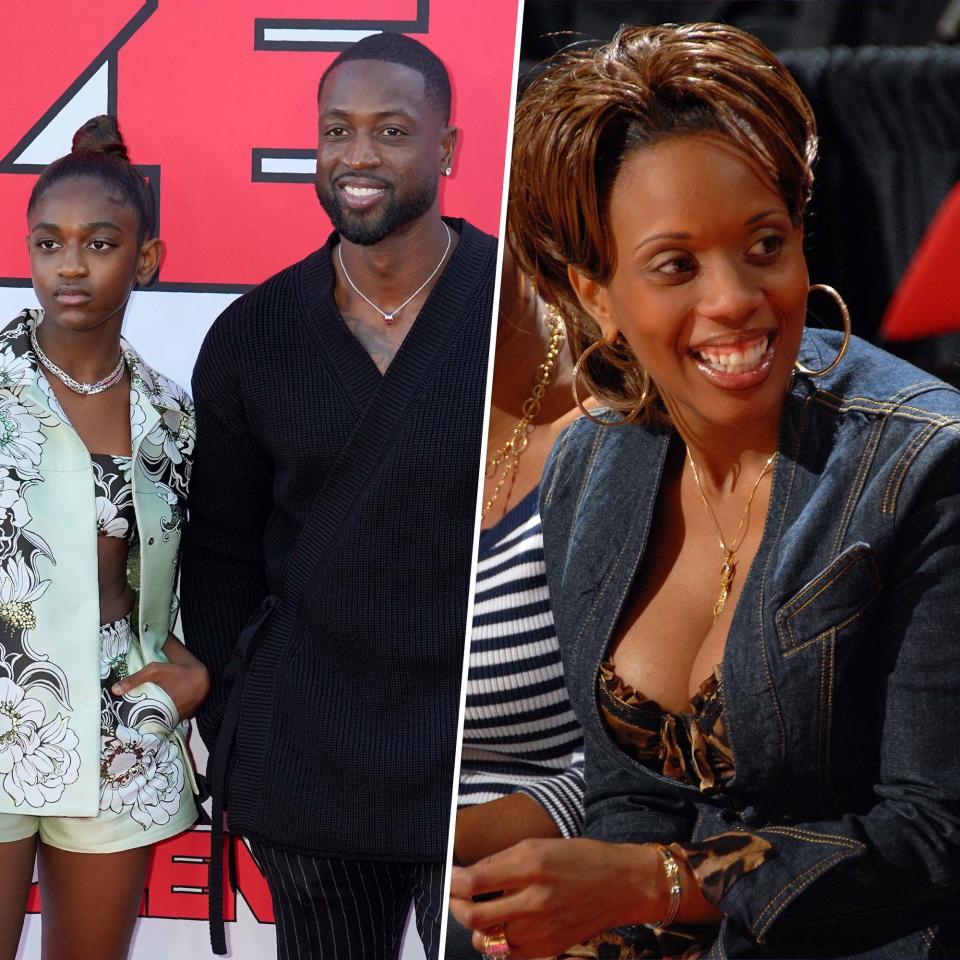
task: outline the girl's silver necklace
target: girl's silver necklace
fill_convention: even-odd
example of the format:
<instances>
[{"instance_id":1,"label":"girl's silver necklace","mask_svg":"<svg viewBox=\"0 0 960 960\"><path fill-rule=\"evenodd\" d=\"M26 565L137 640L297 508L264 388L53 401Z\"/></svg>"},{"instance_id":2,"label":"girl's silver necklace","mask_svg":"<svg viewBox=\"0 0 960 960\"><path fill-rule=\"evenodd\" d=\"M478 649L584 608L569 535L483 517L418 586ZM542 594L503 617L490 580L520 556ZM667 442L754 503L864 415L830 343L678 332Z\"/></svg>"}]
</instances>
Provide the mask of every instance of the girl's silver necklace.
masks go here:
<instances>
[{"instance_id":1,"label":"girl's silver necklace","mask_svg":"<svg viewBox=\"0 0 960 960\"><path fill-rule=\"evenodd\" d=\"M122 377L125 367L124 357L122 351L115 367L107 376L93 383L87 383L76 380L65 371L50 360L39 345L35 330L31 330L30 335L31 345L41 365L72 391L83 396L89 396L101 393L118 383Z\"/></svg>"}]
</instances>

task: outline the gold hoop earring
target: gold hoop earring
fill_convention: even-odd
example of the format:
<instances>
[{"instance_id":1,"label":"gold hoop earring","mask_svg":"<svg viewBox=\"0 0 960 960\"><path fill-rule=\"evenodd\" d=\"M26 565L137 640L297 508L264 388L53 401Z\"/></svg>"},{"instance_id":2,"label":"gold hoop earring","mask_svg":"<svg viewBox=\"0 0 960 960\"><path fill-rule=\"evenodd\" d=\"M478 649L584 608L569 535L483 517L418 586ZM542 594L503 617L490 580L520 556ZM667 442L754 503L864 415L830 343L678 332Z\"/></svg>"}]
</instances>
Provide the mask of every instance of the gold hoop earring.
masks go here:
<instances>
[{"instance_id":1,"label":"gold hoop earring","mask_svg":"<svg viewBox=\"0 0 960 960\"><path fill-rule=\"evenodd\" d=\"M852 330L851 320L848 308L843 299L836 289L826 284L814 284L809 287L808 293L817 290L821 290L833 298L839 309L842 317L844 337L836 357L826 366L819 370L813 370L806 367L797 360L794 365L799 372L810 377L820 377L833 370L842 360L848 348Z\"/></svg>"},{"instance_id":2,"label":"gold hoop earring","mask_svg":"<svg viewBox=\"0 0 960 960\"><path fill-rule=\"evenodd\" d=\"M619 420L605 420L591 414L585 407L579 397L578 384L582 366L591 353L604 345L605 341L601 340L596 341L581 353L574 366L571 386L573 398L577 407L586 418L599 425L606 427L617 427L625 425L636 419L642 412L646 404L650 390L650 378L646 370L643 371L644 387L636 408L627 416Z\"/></svg>"}]
</instances>

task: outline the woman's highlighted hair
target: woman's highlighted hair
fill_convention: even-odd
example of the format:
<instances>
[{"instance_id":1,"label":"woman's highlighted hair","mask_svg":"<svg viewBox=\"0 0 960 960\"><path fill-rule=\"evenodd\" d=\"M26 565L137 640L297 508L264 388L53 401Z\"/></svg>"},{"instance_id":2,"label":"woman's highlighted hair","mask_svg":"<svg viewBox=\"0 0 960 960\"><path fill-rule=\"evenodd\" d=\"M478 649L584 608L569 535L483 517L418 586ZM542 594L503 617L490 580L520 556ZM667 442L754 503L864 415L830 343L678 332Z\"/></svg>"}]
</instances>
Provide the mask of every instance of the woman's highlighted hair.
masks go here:
<instances>
[{"instance_id":1,"label":"woman's highlighted hair","mask_svg":"<svg viewBox=\"0 0 960 960\"><path fill-rule=\"evenodd\" d=\"M783 199L792 220L799 225L811 192L817 141L814 118L809 103L788 71L758 39L736 28L718 23L622 28L610 42L590 51L560 52L526 91L517 106L511 176L508 233L519 265L537 284L540 294L563 311L574 360L601 335L595 323L582 310L567 277L567 265L603 284L611 280L616 264L608 212L610 192L623 160L634 151L676 135L706 133L723 138L745 155ZM586 389L614 410L635 410L645 377L620 343L614 350L595 350L583 367Z\"/></svg>"}]
</instances>

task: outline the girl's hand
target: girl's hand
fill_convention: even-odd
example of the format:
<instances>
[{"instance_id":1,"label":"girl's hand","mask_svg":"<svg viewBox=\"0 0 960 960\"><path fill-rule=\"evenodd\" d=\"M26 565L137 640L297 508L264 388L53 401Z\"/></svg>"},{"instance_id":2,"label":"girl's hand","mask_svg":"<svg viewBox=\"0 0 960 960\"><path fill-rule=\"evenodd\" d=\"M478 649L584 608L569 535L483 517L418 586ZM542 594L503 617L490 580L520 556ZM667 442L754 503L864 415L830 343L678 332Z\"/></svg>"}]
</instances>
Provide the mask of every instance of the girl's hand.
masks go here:
<instances>
[{"instance_id":1,"label":"girl's hand","mask_svg":"<svg viewBox=\"0 0 960 960\"><path fill-rule=\"evenodd\" d=\"M482 950L484 931L499 926L504 928L513 960L552 956L609 928L634 923L655 922L666 914L669 900L662 859L656 849L650 845L612 844L586 839L525 840L468 868L453 867L451 882L451 912L464 926L474 930L473 945ZM474 903L473 896L503 890L502 897Z\"/></svg>"},{"instance_id":2,"label":"girl's hand","mask_svg":"<svg viewBox=\"0 0 960 960\"><path fill-rule=\"evenodd\" d=\"M210 686L209 674L204 664L189 652L177 638L170 634L163 647L164 653L171 662L155 662L147 664L141 669L114 684L111 689L115 696L122 696L145 681L160 685L175 704L180 720L188 719L194 714L209 692Z\"/></svg>"}]
</instances>

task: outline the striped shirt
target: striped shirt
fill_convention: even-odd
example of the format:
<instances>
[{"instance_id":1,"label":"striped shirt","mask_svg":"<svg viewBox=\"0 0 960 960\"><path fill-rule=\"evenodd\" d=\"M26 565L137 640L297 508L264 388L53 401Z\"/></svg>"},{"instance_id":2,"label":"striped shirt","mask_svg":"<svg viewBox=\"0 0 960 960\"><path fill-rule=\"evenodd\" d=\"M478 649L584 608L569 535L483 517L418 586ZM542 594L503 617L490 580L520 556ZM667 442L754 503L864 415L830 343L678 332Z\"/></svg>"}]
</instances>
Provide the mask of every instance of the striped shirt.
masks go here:
<instances>
[{"instance_id":1,"label":"striped shirt","mask_svg":"<svg viewBox=\"0 0 960 960\"><path fill-rule=\"evenodd\" d=\"M546 579L537 492L536 488L493 527L481 532L480 539L463 738L459 805L472 805L522 791L540 803L555 822L564 837L580 835L583 818L583 735L567 696Z\"/></svg>"}]
</instances>

